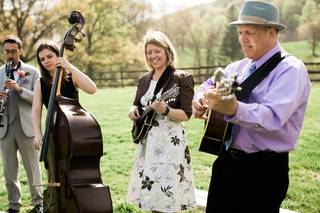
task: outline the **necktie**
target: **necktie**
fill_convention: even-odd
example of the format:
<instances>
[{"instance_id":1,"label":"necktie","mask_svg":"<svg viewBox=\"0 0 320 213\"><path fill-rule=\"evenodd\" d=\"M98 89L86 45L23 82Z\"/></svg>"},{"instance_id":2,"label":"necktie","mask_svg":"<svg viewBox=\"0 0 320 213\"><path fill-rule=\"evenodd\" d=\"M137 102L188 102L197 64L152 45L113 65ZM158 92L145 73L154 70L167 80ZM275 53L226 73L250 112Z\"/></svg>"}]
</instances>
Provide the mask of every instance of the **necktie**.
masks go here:
<instances>
[{"instance_id":1,"label":"necktie","mask_svg":"<svg viewBox=\"0 0 320 213\"><path fill-rule=\"evenodd\" d=\"M234 133L235 128L233 128L231 123L230 123L227 130L225 142L225 147L227 151L230 146L232 142L232 137ZM250 65L248 69L246 71L243 77L243 81L251 75L256 69L256 65L254 61L250 64Z\"/></svg>"},{"instance_id":2,"label":"necktie","mask_svg":"<svg viewBox=\"0 0 320 213\"><path fill-rule=\"evenodd\" d=\"M10 79L15 80L14 77L14 73L15 69L10 69Z\"/></svg>"},{"instance_id":3,"label":"necktie","mask_svg":"<svg viewBox=\"0 0 320 213\"><path fill-rule=\"evenodd\" d=\"M233 130L235 128L233 128L231 123L229 123L229 125L227 129L226 137L225 142L225 146L226 150L228 150L232 142L232 138Z\"/></svg>"},{"instance_id":4,"label":"necktie","mask_svg":"<svg viewBox=\"0 0 320 213\"><path fill-rule=\"evenodd\" d=\"M247 69L244 75L243 80L244 80L250 76L256 69L256 65L254 61L250 64L249 69Z\"/></svg>"}]
</instances>

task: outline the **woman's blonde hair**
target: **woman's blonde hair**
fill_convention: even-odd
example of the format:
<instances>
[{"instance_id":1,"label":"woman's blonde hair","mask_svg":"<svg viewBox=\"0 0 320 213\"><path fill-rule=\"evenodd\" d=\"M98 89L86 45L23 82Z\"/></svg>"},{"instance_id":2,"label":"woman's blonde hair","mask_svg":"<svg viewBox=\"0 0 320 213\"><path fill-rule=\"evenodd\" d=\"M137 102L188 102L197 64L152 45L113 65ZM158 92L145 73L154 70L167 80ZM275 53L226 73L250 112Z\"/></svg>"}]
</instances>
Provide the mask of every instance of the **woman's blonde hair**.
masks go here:
<instances>
[{"instance_id":1,"label":"woman's blonde hair","mask_svg":"<svg viewBox=\"0 0 320 213\"><path fill-rule=\"evenodd\" d=\"M163 33L159 31L149 30L144 37L144 46L145 60L146 68L149 70L153 70L152 66L149 63L147 59L147 46L148 44L152 44L162 48L165 50L167 58L167 66L171 65L173 69L174 70L175 70L176 56L176 52L171 42L167 36Z\"/></svg>"}]
</instances>

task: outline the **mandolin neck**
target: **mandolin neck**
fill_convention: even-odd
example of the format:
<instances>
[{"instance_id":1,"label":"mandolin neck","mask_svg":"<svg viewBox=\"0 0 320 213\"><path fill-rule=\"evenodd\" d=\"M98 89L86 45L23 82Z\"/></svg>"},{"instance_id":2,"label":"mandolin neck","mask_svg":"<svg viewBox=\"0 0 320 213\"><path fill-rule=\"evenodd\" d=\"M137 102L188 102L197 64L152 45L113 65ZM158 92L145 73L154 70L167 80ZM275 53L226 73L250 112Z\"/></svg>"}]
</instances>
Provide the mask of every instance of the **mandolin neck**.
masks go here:
<instances>
[{"instance_id":1,"label":"mandolin neck","mask_svg":"<svg viewBox=\"0 0 320 213\"><path fill-rule=\"evenodd\" d=\"M144 118L149 112L153 110L151 107L151 104L149 104L143 112L141 116L141 118ZM162 97L160 97L155 100L159 101L162 101Z\"/></svg>"}]
</instances>

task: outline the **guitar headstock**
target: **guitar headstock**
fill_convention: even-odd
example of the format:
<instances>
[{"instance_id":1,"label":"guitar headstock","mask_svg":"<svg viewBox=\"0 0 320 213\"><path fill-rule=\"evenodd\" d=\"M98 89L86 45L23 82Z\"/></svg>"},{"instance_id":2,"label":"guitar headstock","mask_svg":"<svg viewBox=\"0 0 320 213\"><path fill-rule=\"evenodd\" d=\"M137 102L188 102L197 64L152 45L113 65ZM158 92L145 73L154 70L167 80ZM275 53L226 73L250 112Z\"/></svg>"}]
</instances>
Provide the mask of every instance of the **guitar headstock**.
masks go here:
<instances>
[{"instance_id":1,"label":"guitar headstock","mask_svg":"<svg viewBox=\"0 0 320 213\"><path fill-rule=\"evenodd\" d=\"M166 91L160 96L158 100L163 100L167 102L167 103L173 100L175 100L175 97L178 96L180 88L177 84L174 84L173 87Z\"/></svg>"},{"instance_id":2,"label":"guitar headstock","mask_svg":"<svg viewBox=\"0 0 320 213\"><path fill-rule=\"evenodd\" d=\"M222 67L218 67L215 71L211 79L215 82L219 82L223 80L222 79L224 78L224 69Z\"/></svg>"},{"instance_id":3,"label":"guitar headstock","mask_svg":"<svg viewBox=\"0 0 320 213\"><path fill-rule=\"evenodd\" d=\"M213 77L211 78L214 83L215 81L216 86L220 87L219 88L217 93L225 99L226 99L230 98L232 93L236 90L241 90L241 88L236 81L237 80L237 76L236 75L232 75L227 78L225 76L224 69L220 67L218 67L215 71Z\"/></svg>"}]
</instances>

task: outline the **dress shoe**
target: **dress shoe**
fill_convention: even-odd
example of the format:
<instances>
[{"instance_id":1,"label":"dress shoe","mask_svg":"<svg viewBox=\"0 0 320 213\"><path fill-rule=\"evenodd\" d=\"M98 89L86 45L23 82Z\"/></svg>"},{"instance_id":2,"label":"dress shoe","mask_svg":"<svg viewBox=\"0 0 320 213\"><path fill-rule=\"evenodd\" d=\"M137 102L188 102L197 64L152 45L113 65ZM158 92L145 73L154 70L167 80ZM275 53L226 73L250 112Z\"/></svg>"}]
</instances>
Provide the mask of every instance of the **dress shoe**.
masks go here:
<instances>
[{"instance_id":1,"label":"dress shoe","mask_svg":"<svg viewBox=\"0 0 320 213\"><path fill-rule=\"evenodd\" d=\"M30 212L31 213L43 213L43 208L41 204L39 204L35 206Z\"/></svg>"}]
</instances>

